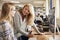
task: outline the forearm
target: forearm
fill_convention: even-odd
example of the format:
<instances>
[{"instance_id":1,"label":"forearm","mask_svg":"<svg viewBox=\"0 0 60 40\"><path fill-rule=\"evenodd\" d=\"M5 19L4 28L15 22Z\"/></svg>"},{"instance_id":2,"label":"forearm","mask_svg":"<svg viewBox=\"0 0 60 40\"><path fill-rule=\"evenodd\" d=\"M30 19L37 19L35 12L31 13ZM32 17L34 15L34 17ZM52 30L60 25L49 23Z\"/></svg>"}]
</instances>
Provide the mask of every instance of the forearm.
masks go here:
<instances>
[{"instance_id":1,"label":"forearm","mask_svg":"<svg viewBox=\"0 0 60 40\"><path fill-rule=\"evenodd\" d=\"M36 31L36 32L40 34L41 33L38 29L34 23L33 27Z\"/></svg>"},{"instance_id":2,"label":"forearm","mask_svg":"<svg viewBox=\"0 0 60 40\"><path fill-rule=\"evenodd\" d=\"M30 32L27 32L22 29L21 29L18 31L22 34L27 36L29 33Z\"/></svg>"}]
</instances>

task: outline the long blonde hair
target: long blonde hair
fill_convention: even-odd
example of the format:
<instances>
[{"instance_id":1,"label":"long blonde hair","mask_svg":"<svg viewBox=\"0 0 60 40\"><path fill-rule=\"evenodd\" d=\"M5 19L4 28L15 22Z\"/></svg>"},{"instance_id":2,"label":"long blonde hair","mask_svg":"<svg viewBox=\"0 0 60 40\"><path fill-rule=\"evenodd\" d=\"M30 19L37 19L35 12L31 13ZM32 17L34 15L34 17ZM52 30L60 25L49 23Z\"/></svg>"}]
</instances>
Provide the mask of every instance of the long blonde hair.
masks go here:
<instances>
[{"instance_id":1,"label":"long blonde hair","mask_svg":"<svg viewBox=\"0 0 60 40\"><path fill-rule=\"evenodd\" d=\"M27 5L24 5L23 9L19 10L20 12L21 13L22 13L21 10L22 10L26 7L29 7L29 12L30 12L27 16L27 20L26 21L27 25L33 25L35 18L34 10L33 5L29 4L25 4Z\"/></svg>"},{"instance_id":2,"label":"long blonde hair","mask_svg":"<svg viewBox=\"0 0 60 40\"><path fill-rule=\"evenodd\" d=\"M10 6L8 5L14 5L11 3L4 3L2 7L1 15L0 20L1 23L4 19L5 20L11 21L10 12L9 14L10 10Z\"/></svg>"}]
</instances>

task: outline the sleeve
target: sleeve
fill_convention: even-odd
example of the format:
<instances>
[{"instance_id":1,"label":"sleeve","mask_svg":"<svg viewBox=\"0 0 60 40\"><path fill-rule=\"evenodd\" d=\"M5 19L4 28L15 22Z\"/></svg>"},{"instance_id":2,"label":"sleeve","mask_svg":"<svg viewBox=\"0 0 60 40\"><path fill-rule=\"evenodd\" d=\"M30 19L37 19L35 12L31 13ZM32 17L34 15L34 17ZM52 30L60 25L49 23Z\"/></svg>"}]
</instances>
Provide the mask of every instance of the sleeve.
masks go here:
<instances>
[{"instance_id":1,"label":"sleeve","mask_svg":"<svg viewBox=\"0 0 60 40\"><path fill-rule=\"evenodd\" d=\"M27 31L30 32L32 31L32 27L29 25L27 25Z\"/></svg>"},{"instance_id":2,"label":"sleeve","mask_svg":"<svg viewBox=\"0 0 60 40\"><path fill-rule=\"evenodd\" d=\"M27 35L30 33L25 31L21 29L20 29L20 33L21 33L27 36Z\"/></svg>"},{"instance_id":3,"label":"sleeve","mask_svg":"<svg viewBox=\"0 0 60 40\"><path fill-rule=\"evenodd\" d=\"M19 30L20 30L21 23L20 22L20 17L18 13L16 13L13 19L13 23L14 31L15 35L18 31Z\"/></svg>"}]
</instances>

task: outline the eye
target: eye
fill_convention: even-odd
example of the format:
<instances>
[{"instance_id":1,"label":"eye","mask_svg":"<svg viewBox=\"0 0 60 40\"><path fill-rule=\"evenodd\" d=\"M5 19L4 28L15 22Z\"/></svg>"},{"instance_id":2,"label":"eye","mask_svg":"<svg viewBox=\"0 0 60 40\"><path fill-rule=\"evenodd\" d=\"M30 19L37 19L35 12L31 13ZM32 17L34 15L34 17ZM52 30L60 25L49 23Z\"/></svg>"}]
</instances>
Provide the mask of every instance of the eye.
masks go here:
<instances>
[{"instance_id":1,"label":"eye","mask_svg":"<svg viewBox=\"0 0 60 40\"><path fill-rule=\"evenodd\" d=\"M29 12L30 12L29 8L28 11Z\"/></svg>"}]
</instances>

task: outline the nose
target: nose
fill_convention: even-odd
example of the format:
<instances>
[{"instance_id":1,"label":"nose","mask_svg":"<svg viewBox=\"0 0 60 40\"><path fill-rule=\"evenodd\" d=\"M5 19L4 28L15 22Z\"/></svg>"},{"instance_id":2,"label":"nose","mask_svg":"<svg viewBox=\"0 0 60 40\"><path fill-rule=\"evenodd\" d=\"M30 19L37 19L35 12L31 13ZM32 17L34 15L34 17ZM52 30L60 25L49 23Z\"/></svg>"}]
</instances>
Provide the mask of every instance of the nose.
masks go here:
<instances>
[{"instance_id":1,"label":"nose","mask_svg":"<svg viewBox=\"0 0 60 40\"><path fill-rule=\"evenodd\" d=\"M25 12L28 12L28 10L25 10Z\"/></svg>"}]
</instances>

